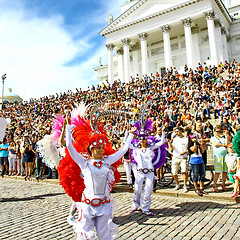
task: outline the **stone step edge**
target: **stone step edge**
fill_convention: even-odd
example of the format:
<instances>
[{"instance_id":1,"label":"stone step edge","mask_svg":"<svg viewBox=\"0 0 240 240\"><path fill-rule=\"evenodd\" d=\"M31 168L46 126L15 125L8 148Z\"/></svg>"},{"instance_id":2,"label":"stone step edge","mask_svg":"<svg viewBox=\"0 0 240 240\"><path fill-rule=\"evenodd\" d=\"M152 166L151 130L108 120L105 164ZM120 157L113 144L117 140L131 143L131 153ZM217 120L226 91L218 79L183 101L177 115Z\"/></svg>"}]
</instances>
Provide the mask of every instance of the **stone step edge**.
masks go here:
<instances>
[{"instance_id":1,"label":"stone step edge","mask_svg":"<svg viewBox=\"0 0 240 240\"><path fill-rule=\"evenodd\" d=\"M156 190L156 192L152 194L154 194L162 196L176 197L179 198L196 198L206 200L219 201L236 203L240 203L240 196L233 198L227 196L215 195L213 196L209 195L201 197L191 191L187 193L182 193L178 191L174 192L166 190ZM119 192L134 192L134 189L128 187L118 186L114 186L113 189L114 191ZM59 184L59 179L46 179L42 180L39 180L39 183L43 183ZM4 176L4 178L7 178L20 180L25 181L24 177L20 176ZM28 180L25 182L29 182L33 181L37 182L37 179L35 178L31 178L31 180ZM229 194L230 196L230 191Z\"/></svg>"},{"instance_id":2,"label":"stone step edge","mask_svg":"<svg viewBox=\"0 0 240 240\"><path fill-rule=\"evenodd\" d=\"M192 191L187 193L167 191L168 190L160 190L162 191L155 190L157 191L152 193L155 195L166 196L170 197L185 198L190 198L207 200L216 201L229 202L236 203L240 203L240 196L233 198L226 196L217 195L211 196L209 195L201 197ZM113 189L114 191L119 192L134 192L134 189L128 188L129 187L114 186ZM230 196L230 193L229 194Z\"/></svg>"}]
</instances>

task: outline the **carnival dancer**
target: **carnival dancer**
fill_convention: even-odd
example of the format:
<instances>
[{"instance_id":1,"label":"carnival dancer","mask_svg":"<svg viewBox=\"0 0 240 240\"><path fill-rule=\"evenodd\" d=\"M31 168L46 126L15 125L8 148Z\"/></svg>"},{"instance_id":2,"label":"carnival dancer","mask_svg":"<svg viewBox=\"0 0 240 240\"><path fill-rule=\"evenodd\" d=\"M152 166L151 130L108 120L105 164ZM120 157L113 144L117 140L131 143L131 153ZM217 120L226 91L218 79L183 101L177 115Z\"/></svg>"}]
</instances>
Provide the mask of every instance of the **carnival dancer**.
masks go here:
<instances>
[{"instance_id":1,"label":"carnival dancer","mask_svg":"<svg viewBox=\"0 0 240 240\"><path fill-rule=\"evenodd\" d=\"M38 141L36 145L37 147L37 164L38 174L36 178L37 180L41 179L42 181L43 177L43 175L46 166L49 167L49 175L48 179L52 177L52 171L54 168L55 172L55 177L58 178L58 173L56 168L59 166L59 162L65 154L65 149L66 143L64 138L65 136L66 121L65 117L61 114L60 114L54 118L52 127L52 131L50 135L45 135L42 139ZM75 114L73 119L77 118L76 117Z\"/></svg>"},{"instance_id":2,"label":"carnival dancer","mask_svg":"<svg viewBox=\"0 0 240 240\"><path fill-rule=\"evenodd\" d=\"M235 180L234 189L230 197L234 198L235 197L239 196L240 184L240 131L238 131L235 135L233 141L233 143L232 143L234 151L237 153L238 160L237 165L237 170L235 175L233 175L233 179Z\"/></svg>"},{"instance_id":3,"label":"carnival dancer","mask_svg":"<svg viewBox=\"0 0 240 240\"><path fill-rule=\"evenodd\" d=\"M79 117L78 121L83 123L73 129L73 133L74 143L72 143L71 126L71 121L69 116L66 116L67 121L66 132L66 148L67 146L66 156L61 160L58 168L59 172L60 182L63 186L65 190L73 199L76 203L72 207L71 211L72 215L68 218L68 222L72 225L77 235L77 240L84 239L95 239L94 227L95 227L99 240L111 240L117 232L117 225L112 222L113 216L113 212L110 197L110 192L114 183L120 179L120 175L116 169L116 162L120 163L119 159L125 154L129 147L133 138L136 128L132 128L129 132L129 136L122 148L118 151L113 150L108 138L104 131L103 126L97 121L102 116L99 112L96 117L90 115L90 124L83 118ZM73 215L76 209L79 211L79 217L77 221ZM80 173L82 178L78 182L76 178L80 178ZM70 162L72 158L75 162ZM79 166L73 166L75 163ZM70 183L72 177L72 183Z\"/></svg>"},{"instance_id":4,"label":"carnival dancer","mask_svg":"<svg viewBox=\"0 0 240 240\"><path fill-rule=\"evenodd\" d=\"M149 101L144 105L140 115L140 121L133 125L139 130L135 133L137 136L137 140L134 140L130 147L133 151L133 157L137 165L136 177L134 186L135 188L133 199L132 210L130 211L134 212L141 206L142 213L148 215L152 216L153 214L149 210L151 203L151 196L155 177L154 172L154 168L158 168L162 166L165 161L166 154L166 150L164 145L165 141L165 132L163 132L160 141L154 137L149 135L148 133L152 128L152 121L146 119L146 109L149 104ZM141 196L144 180L145 184L144 193L141 202ZM156 149L157 150L157 154L153 151Z\"/></svg>"},{"instance_id":5,"label":"carnival dancer","mask_svg":"<svg viewBox=\"0 0 240 240\"><path fill-rule=\"evenodd\" d=\"M131 156L131 150L130 147L126 153L125 153L123 158L124 162L124 167L126 174L127 179L127 183L130 188L134 188L133 187L135 181L136 169L136 165L137 164L133 163ZM128 131L130 128L130 126L128 124L123 143L124 144L128 136Z\"/></svg>"}]
</instances>

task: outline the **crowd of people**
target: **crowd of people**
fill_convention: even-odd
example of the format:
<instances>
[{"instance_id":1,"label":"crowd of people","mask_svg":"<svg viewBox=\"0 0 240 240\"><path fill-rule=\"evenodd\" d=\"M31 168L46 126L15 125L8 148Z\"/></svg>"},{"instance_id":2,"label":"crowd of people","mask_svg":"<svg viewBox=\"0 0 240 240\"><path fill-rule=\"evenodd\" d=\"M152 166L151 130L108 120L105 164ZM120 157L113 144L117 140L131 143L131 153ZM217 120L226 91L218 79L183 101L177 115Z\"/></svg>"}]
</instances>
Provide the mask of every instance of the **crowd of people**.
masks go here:
<instances>
[{"instance_id":1,"label":"crowd of people","mask_svg":"<svg viewBox=\"0 0 240 240\"><path fill-rule=\"evenodd\" d=\"M146 101L151 99L152 103L150 107L149 118L153 123L152 135L156 135L158 131L164 131L169 144L169 151L172 156L172 171L176 184L175 190L180 189L177 173L177 169L180 164L183 176L184 184L183 188L184 192L188 191L186 183L188 178L186 169L190 158L190 163L194 173L195 190L197 194L201 196L207 192L203 189L204 175L204 167L207 163L207 145L212 144L213 148L215 173L213 187L214 192L220 192L217 186L219 175L222 174L222 191L228 191L225 183L228 177L228 172L232 173L240 168L240 163L235 155L234 165L231 160L225 161L226 154L232 154L231 143L240 123L240 64L234 60L230 62L221 63L217 66L210 66L205 63L201 64L194 70L185 66L183 73L179 73L176 68L172 67L163 74L158 73L141 76L132 76L128 82L115 81L111 84L107 81L96 86L89 86L87 90L78 89L74 92L70 90L66 92L18 103L4 105L0 113L0 117L11 119L11 123L7 128L5 136L0 146L0 153L2 169L1 174L18 175L23 175L26 180L30 178L33 171L37 169L39 179L43 179L46 166L38 161L40 157L37 151L36 143L46 135L51 133L52 122L58 114L64 115L76 107L81 102L88 104L106 99L105 109L126 111L126 116L112 116L105 120L107 124L111 125L110 137L114 148L119 149L125 132L128 125L133 125L138 118L140 109ZM217 124L211 125L212 119L216 119ZM157 177L161 182L161 170ZM51 168L47 177L51 179ZM200 190L196 183L200 180Z\"/></svg>"}]
</instances>

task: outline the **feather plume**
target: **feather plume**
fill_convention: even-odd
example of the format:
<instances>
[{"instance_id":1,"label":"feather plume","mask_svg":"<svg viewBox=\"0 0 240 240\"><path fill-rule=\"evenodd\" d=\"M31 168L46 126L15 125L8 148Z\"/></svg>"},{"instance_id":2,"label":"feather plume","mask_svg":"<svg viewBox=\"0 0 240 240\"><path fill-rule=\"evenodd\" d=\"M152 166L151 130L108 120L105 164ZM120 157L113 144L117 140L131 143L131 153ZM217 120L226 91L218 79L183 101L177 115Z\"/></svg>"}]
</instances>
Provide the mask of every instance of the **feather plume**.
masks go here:
<instances>
[{"instance_id":1,"label":"feather plume","mask_svg":"<svg viewBox=\"0 0 240 240\"><path fill-rule=\"evenodd\" d=\"M71 118L73 119L79 117L77 116L83 117L85 116L87 108L88 108L82 101L77 107L72 110L71 114Z\"/></svg>"},{"instance_id":2,"label":"feather plume","mask_svg":"<svg viewBox=\"0 0 240 240\"><path fill-rule=\"evenodd\" d=\"M54 140L55 138L56 142L60 137L64 121L65 118L64 118L62 114L59 114L58 117L57 115L53 121L52 130L52 136Z\"/></svg>"},{"instance_id":3,"label":"feather plume","mask_svg":"<svg viewBox=\"0 0 240 240\"><path fill-rule=\"evenodd\" d=\"M59 153L56 147L56 143L53 138L52 135L45 135L43 139L39 141L38 146L38 150L43 159L43 162L45 162L47 166L51 168L52 170L55 166L56 168L59 164L60 156L59 158Z\"/></svg>"}]
</instances>

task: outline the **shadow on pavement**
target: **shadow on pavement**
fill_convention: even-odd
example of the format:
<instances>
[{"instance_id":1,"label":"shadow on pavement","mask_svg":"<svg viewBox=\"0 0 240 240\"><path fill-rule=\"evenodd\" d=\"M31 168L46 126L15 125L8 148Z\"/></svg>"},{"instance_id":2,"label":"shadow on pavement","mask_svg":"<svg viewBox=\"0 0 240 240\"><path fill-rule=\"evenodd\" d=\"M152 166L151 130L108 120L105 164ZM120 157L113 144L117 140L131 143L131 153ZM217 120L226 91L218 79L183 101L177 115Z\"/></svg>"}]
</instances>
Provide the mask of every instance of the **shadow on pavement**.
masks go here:
<instances>
[{"instance_id":1,"label":"shadow on pavement","mask_svg":"<svg viewBox=\"0 0 240 240\"><path fill-rule=\"evenodd\" d=\"M124 216L114 217L114 222L120 226L123 225L127 224L131 222L137 222L138 224L145 225L159 225L164 226L162 225L167 225L169 224L165 224L157 223L153 221L149 221L147 220L156 218L157 219L172 216L184 216L189 213L196 213L200 211L201 212L206 209L209 208L214 209L218 208L220 209L227 208L231 208L232 204L225 204L210 202L209 203L203 202L185 202L178 204L174 205L174 208L170 207L162 208L159 205L159 209L152 209L152 208L149 210L155 214L153 216L149 216L142 214L141 210L129 214Z\"/></svg>"},{"instance_id":2,"label":"shadow on pavement","mask_svg":"<svg viewBox=\"0 0 240 240\"><path fill-rule=\"evenodd\" d=\"M184 213L192 212L196 212L201 211L204 209L210 208L214 209L218 208L221 209L225 208L229 208L233 205L231 204L223 203L211 202L205 203L207 202L183 202L179 204L177 204L174 206L179 208L175 209L178 213L180 211L178 210L184 211Z\"/></svg>"},{"instance_id":3,"label":"shadow on pavement","mask_svg":"<svg viewBox=\"0 0 240 240\"><path fill-rule=\"evenodd\" d=\"M167 224L165 224L157 223L153 221L151 222L146 222L150 219L159 219L157 218L161 217L161 211L158 209L149 209L155 214L152 216L148 216L142 213L141 210L139 210L133 213L129 213L129 215L114 217L114 222L119 225L119 226L124 225L131 222L136 222L139 224L144 225L148 225L157 226L155 225L163 226Z\"/></svg>"},{"instance_id":4,"label":"shadow on pavement","mask_svg":"<svg viewBox=\"0 0 240 240\"><path fill-rule=\"evenodd\" d=\"M48 193L50 194L46 194L34 196L23 198L4 198L0 199L0 202L7 202L28 201L39 199L43 199L47 197L51 197L59 195L63 195L66 193Z\"/></svg>"}]
</instances>

